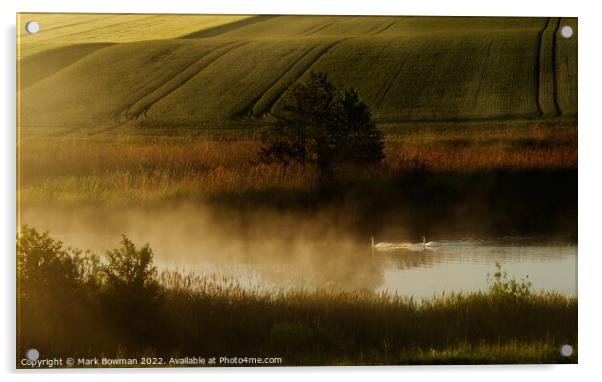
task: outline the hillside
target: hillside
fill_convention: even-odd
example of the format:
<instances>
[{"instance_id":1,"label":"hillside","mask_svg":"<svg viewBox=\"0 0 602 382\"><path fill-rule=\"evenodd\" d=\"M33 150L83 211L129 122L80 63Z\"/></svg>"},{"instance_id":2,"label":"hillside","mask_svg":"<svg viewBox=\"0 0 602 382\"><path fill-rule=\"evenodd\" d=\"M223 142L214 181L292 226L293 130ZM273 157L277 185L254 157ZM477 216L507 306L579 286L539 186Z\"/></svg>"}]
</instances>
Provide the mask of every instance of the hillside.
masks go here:
<instances>
[{"instance_id":1,"label":"hillside","mask_svg":"<svg viewBox=\"0 0 602 382\"><path fill-rule=\"evenodd\" d=\"M49 49L87 43L119 43L139 41L154 39L165 39L174 38L227 24L252 18L254 16L238 15L186 15L164 14L137 14L67 13L18 13L17 18L17 25L24 27L17 29L17 37L20 43L17 53L21 59ZM28 21L36 21L40 26L40 31L34 35L26 32L24 26Z\"/></svg>"},{"instance_id":2,"label":"hillside","mask_svg":"<svg viewBox=\"0 0 602 382\"><path fill-rule=\"evenodd\" d=\"M22 55L19 65L21 90L19 94L21 131L99 131L126 126L173 128L215 128L263 124L270 119L270 111L290 85L312 70L328 72L336 84L355 87L379 123L543 119L575 120L577 112L577 35L565 40L557 33L560 25L571 25L576 31L577 19L538 18L366 17L296 16L256 16L203 24L194 31L192 21L178 31L180 38L151 39L151 30L132 43L122 37L128 34L116 25L110 34L121 38L79 36L72 41L61 36L61 47L46 44L45 50L30 41L36 54ZM174 20L162 22L160 30L169 30Z\"/></svg>"}]
</instances>

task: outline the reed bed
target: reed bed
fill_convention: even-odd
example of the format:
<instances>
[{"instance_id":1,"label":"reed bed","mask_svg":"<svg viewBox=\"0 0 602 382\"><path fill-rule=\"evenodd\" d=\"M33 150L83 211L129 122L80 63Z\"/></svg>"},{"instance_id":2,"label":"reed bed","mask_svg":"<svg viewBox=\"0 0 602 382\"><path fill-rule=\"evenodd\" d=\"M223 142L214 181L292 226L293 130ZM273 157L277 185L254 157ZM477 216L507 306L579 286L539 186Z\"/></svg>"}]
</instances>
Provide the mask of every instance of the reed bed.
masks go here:
<instances>
[{"instance_id":1,"label":"reed bed","mask_svg":"<svg viewBox=\"0 0 602 382\"><path fill-rule=\"evenodd\" d=\"M241 192L271 188L308 189L314 187L318 178L314 167L302 169L294 164L287 166L261 163L257 155L258 142L252 138L228 139L185 137L156 137L129 136L113 138L85 138L23 139L19 148L21 201L111 201L160 200L182 197L195 197L223 192ZM486 171L503 169L522 170L551 170L577 167L577 129L532 127L527 129L461 132L448 131L431 133L421 132L387 136L383 164L377 168L365 169L355 168L344 173L344 180L393 178L407 172Z\"/></svg>"}]
</instances>

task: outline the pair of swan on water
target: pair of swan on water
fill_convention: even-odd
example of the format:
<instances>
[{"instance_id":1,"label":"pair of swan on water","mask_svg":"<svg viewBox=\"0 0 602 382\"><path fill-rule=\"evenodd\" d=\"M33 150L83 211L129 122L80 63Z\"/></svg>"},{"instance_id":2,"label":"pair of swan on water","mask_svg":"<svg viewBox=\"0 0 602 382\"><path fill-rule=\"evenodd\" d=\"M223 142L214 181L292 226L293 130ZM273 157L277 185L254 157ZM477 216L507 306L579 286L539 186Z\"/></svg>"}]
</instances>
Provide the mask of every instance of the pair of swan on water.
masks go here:
<instances>
[{"instance_id":1,"label":"pair of swan on water","mask_svg":"<svg viewBox=\"0 0 602 382\"><path fill-rule=\"evenodd\" d=\"M421 243L394 243L380 242L374 245L374 239L372 236L372 248L380 251L385 250L404 250L417 252L418 251L424 251L433 247L437 244L431 241L427 242L425 237L423 235Z\"/></svg>"}]
</instances>

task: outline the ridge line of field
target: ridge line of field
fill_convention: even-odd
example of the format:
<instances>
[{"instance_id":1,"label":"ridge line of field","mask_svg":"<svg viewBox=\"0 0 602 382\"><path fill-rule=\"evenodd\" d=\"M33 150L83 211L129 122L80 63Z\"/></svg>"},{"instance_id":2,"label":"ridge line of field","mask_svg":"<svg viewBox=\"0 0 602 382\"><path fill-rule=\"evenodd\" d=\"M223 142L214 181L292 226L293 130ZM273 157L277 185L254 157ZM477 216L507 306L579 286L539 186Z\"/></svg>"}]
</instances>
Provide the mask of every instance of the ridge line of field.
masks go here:
<instances>
[{"instance_id":1,"label":"ridge line of field","mask_svg":"<svg viewBox=\"0 0 602 382\"><path fill-rule=\"evenodd\" d=\"M207 53L203 52L190 61L173 75L163 81L152 80L139 88L141 91L146 87L152 87L153 83L157 82L156 86L155 86L150 90L146 92L140 97L136 99L132 102L130 104L123 113L126 117L134 113L130 113L130 111L134 106L150 96L171 81L175 79L179 76L184 72L208 55ZM221 47L222 49L233 44L235 42L231 42L226 44Z\"/></svg>"},{"instance_id":2,"label":"ridge line of field","mask_svg":"<svg viewBox=\"0 0 602 382\"><path fill-rule=\"evenodd\" d=\"M398 23L404 19L399 18L401 19L396 20L388 25L383 29L379 31L372 33L375 34L379 34L384 32L392 27L393 25Z\"/></svg>"},{"instance_id":3,"label":"ridge line of field","mask_svg":"<svg viewBox=\"0 0 602 382\"><path fill-rule=\"evenodd\" d=\"M235 118L245 116L252 116L256 114L254 110L256 106L259 102L278 82L282 80L287 73L310 53L315 48L321 44L318 42L307 49L296 59L290 64L286 67L284 71L261 92L248 103L241 111L233 113L231 116Z\"/></svg>"},{"instance_id":4,"label":"ridge line of field","mask_svg":"<svg viewBox=\"0 0 602 382\"><path fill-rule=\"evenodd\" d=\"M299 73L294 75L294 78L289 81L283 89L279 89L279 93L275 96L271 98L273 99L265 106L261 112L257 113L257 115L262 116L270 112L273 107L278 101L286 91L288 87L296 82L317 62L326 54L336 46L341 43L348 40L354 37L349 37L347 38L341 39L334 42L318 51L316 55L305 67L301 68Z\"/></svg>"},{"instance_id":5,"label":"ridge line of field","mask_svg":"<svg viewBox=\"0 0 602 382\"><path fill-rule=\"evenodd\" d=\"M544 26L537 34L536 51L536 63L535 74L534 78L536 83L535 92L536 90L535 98L536 100L537 112L539 116L543 116L540 97L541 89L540 90L542 78L541 80L541 49L543 34L547 28L550 21L550 17L548 17Z\"/></svg>"},{"instance_id":6,"label":"ridge line of field","mask_svg":"<svg viewBox=\"0 0 602 382\"><path fill-rule=\"evenodd\" d=\"M482 69L481 74L478 85L476 90L474 99L473 100L473 107L476 107L478 100L482 83L485 76L486 71L488 67L487 65L488 61L489 61L491 48L493 44L494 40L492 39L488 47L486 55L483 65L480 66L484 69Z\"/></svg>"},{"instance_id":7,"label":"ridge line of field","mask_svg":"<svg viewBox=\"0 0 602 382\"><path fill-rule=\"evenodd\" d=\"M280 17L277 15L258 15L245 19L236 21L222 25L217 26L190 33L179 37L181 39L185 39L206 38L219 36L232 31L248 26L266 21L271 18Z\"/></svg>"},{"instance_id":8,"label":"ridge line of field","mask_svg":"<svg viewBox=\"0 0 602 382\"><path fill-rule=\"evenodd\" d=\"M384 26L382 25L387 25L387 22L383 21L382 22L369 30L370 31L365 32L365 35L374 35L379 33L379 30ZM386 27L385 28L386 30Z\"/></svg>"},{"instance_id":9,"label":"ridge line of field","mask_svg":"<svg viewBox=\"0 0 602 382\"><path fill-rule=\"evenodd\" d=\"M552 63L553 75L552 79L553 83L553 99L555 107L559 115L562 115L562 111L560 105L558 101L558 75L557 70L558 72L557 61L557 42L559 27L560 29L561 18L558 18L556 26L554 32L552 36Z\"/></svg>"},{"instance_id":10,"label":"ridge line of field","mask_svg":"<svg viewBox=\"0 0 602 382\"><path fill-rule=\"evenodd\" d=\"M174 78L184 70L188 68L203 57L207 55L207 52L201 50L200 54L195 55L188 60L183 65L179 65L171 72L165 71L163 66L158 66L151 71L149 71L147 78L132 86L131 92L137 96L130 101L128 98L127 103L131 103L128 109L142 98L146 96ZM173 52L177 51L178 48L174 49L168 46L156 51L154 56L149 58L149 61L154 61L156 56L169 55ZM166 76L161 76L165 72Z\"/></svg>"},{"instance_id":11,"label":"ridge line of field","mask_svg":"<svg viewBox=\"0 0 602 382\"><path fill-rule=\"evenodd\" d=\"M402 71L405 66L405 61L401 60L403 61L400 61L398 69L394 76L392 81L388 82L388 83L385 89L375 102L374 105L376 107L380 107L382 104L384 100L391 90L398 79L401 75Z\"/></svg>"},{"instance_id":12,"label":"ridge line of field","mask_svg":"<svg viewBox=\"0 0 602 382\"><path fill-rule=\"evenodd\" d=\"M142 114L146 115L147 111L158 102L166 97L177 89L182 86L215 62L233 50L250 43L246 41L231 47L234 43L226 44L218 53L214 52L207 55L204 55L190 66L176 75L154 91L141 99L133 105L130 109L135 107L137 103L142 105L132 112L128 111L129 115L137 118ZM145 100L150 98L149 102L144 102ZM201 62L206 59L209 62ZM165 87L165 91L160 90ZM230 46L230 50L226 48ZM181 81L178 77L182 77Z\"/></svg>"},{"instance_id":13,"label":"ridge line of field","mask_svg":"<svg viewBox=\"0 0 602 382\"><path fill-rule=\"evenodd\" d=\"M302 33L303 36L309 36L314 34L336 23L336 21L331 21L331 22L316 26L316 27L311 28L307 31Z\"/></svg>"},{"instance_id":14,"label":"ridge line of field","mask_svg":"<svg viewBox=\"0 0 602 382\"><path fill-rule=\"evenodd\" d=\"M545 116L554 117L560 114L557 107L556 96L554 93L554 71L556 70L554 57L555 43L554 43L556 31L559 24L559 19L548 17L544 28L538 34L539 40L537 52L537 75L534 77L537 82L537 101L538 111L541 116Z\"/></svg>"},{"instance_id":15,"label":"ridge line of field","mask_svg":"<svg viewBox=\"0 0 602 382\"><path fill-rule=\"evenodd\" d=\"M329 24L327 25L331 25L336 21L329 21L331 22L326 21L322 24L314 25L296 34L296 36L303 36L311 33L318 27L324 25L324 23ZM330 17L329 19L331 19Z\"/></svg>"}]
</instances>

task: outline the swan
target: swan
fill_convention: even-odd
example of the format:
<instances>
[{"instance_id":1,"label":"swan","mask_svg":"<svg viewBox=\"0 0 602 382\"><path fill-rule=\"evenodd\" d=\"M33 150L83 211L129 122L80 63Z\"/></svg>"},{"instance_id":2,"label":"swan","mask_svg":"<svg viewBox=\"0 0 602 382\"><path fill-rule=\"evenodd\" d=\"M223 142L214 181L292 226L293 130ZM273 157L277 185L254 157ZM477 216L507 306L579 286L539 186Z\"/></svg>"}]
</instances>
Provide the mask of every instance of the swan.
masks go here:
<instances>
[{"instance_id":1,"label":"swan","mask_svg":"<svg viewBox=\"0 0 602 382\"><path fill-rule=\"evenodd\" d=\"M425 236L422 236L422 242L420 243L404 243L403 249L405 249L411 251L425 251L427 248L427 244Z\"/></svg>"},{"instance_id":2,"label":"swan","mask_svg":"<svg viewBox=\"0 0 602 382\"><path fill-rule=\"evenodd\" d=\"M436 243L431 241L427 242L425 236L422 236L422 243L396 243L380 242L374 245L374 240L372 237L372 250L377 249L378 251L395 250L404 250L416 252L420 251L424 251L436 245Z\"/></svg>"},{"instance_id":3,"label":"swan","mask_svg":"<svg viewBox=\"0 0 602 382\"><path fill-rule=\"evenodd\" d=\"M425 236L422 236L423 240L422 245L423 245L423 249L427 249L427 248L435 246L437 243L432 241L426 242L426 240Z\"/></svg>"}]
</instances>

